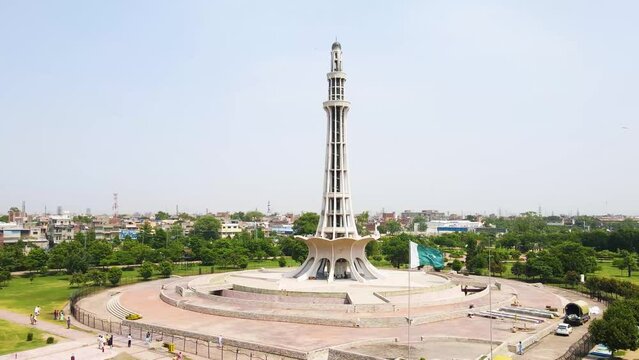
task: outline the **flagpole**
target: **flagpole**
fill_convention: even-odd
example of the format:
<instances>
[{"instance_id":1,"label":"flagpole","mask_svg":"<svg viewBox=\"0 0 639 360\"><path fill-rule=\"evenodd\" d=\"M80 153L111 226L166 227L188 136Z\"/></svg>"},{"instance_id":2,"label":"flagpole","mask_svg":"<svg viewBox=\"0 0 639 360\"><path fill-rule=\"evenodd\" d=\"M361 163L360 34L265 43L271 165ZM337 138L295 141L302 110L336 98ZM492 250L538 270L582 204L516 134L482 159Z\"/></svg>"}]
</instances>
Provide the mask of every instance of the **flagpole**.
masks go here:
<instances>
[{"instance_id":1,"label":"flagpole","mask_svg":"<svg viewBox=\"0 0 639 360\"><path fill-rule=\"evenodd\" d=\"M408 351L408 360L410 360L410 356L411 352L410 342L411 318L411 265L409 260L408 273L408 310L407 314L408 318L408 325L407 329L408 337L407 341Z\"/></svg>"},{"instance_id":2,"label":"flagpole","mask_svg":"<svg viewBox=\"0 0 639 360\"><path fill-rule=\"evenodd\" d=\"M489 292L488 290L489 300L489 309L490 313L489 322L490 349L490 359L493 360L493 345L492 322L492 289L491 282L492 284L491 271L491 238L489 235L488 238L489 243L488 250L488 284Z\"/></svg>"}]
</instances>

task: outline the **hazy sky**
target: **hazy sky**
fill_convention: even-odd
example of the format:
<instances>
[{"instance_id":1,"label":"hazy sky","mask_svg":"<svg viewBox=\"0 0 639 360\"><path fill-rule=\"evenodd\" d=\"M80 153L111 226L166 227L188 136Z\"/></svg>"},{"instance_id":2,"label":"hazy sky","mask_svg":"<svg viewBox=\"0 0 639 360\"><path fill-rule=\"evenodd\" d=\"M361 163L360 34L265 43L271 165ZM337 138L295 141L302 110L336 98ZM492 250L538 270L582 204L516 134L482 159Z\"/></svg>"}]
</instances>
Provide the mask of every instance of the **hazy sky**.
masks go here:
<instances>
[{"instance_id":1,"label":"hazy sky","mask_svg":"<svg viewBox=\"0 0 639 360\"><path fill-rule=\"evenodd\" d=\"M316 1L0 1L0 207L3 211L25 200L31 213L60 206L69 211L110 212L113 192L119 193L121 212L169 210L193 212L258 209L264 212L270 199L273 211L320 211L326 118L321 104L326 98L331 43L337 38L342 43L348 100L353 102L347 123L354 208L358 211L439 209L452 212L511 213L542 208L544 213L639 213L639 21L639 1Z\"/></svg>"}]
</instances>

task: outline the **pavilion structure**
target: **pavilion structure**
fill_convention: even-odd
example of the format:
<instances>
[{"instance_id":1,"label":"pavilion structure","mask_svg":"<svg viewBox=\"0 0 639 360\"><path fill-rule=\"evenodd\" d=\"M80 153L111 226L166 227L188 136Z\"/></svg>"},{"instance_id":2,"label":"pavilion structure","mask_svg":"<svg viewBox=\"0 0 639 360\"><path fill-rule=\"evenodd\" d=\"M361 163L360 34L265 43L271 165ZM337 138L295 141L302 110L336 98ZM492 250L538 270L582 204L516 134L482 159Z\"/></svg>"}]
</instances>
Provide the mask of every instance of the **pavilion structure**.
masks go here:
<instances>
[{"instance_id":1,"label":"pavilion structure","mask_svg":"<svg viewBox=\"0 0 639 360\"><path fill-rule=\"evenodd\" d=\"M322 104L327 115L326 151L322 205L319 222L315 235L307 237L300 236L296 237L305 242L309 249L308 257L300 267L286 276L301 280L325 280L331 282L337 279L348 279L362 282L385 277L366 259L365 248L370 241L376 241L379 235L361 237L358 233L352 205L347 156L347 136L346 119L351 103L345 100L345 86L346 76L342 67L342 51L340 43L332 43L330 71L327 75L328 81L328 100Z\"/></svg>"}]
</instances>

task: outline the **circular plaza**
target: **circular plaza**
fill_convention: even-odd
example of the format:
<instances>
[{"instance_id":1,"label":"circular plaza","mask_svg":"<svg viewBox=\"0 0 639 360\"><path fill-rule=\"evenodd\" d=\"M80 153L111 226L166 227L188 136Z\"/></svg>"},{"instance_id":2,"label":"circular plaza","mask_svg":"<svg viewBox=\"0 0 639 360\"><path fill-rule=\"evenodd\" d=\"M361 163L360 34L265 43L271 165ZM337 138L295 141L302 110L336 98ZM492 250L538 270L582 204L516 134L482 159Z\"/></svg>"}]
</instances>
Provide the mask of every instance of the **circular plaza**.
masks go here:
<instances>
[{"instance_id":1,"label":"circular plaza","mask_svg":"<svg viewBox=\"0 0 639 360\"><path fill-rule=\"evenodd\" d=\"M430 358L476 358L489 352L491 347L501 353L512 353L518 341L534 344L554 329L560 320L558 314L552 315L552 310L560 309L571 300L555 289L509 280L498 279L489 290L486 277L466 276L418 271L410 272L404 271L379 270L385 278L361 283L347 279L330 282L323 280L300 281L285 276L285 270L263 269L159 280L141 283L103 292L80 300L77 305L82 310L109 321L169 334L187 334L212 339L223 337L226 345L232 343L239 348L255 349L284 358L316 359L339 358L338 354L387 358L392 354L405 358L409 336L415 359L428 354ZM130 321L123 319L129 312L143 316L140 320Z\"/></svg>"}]
</instances>

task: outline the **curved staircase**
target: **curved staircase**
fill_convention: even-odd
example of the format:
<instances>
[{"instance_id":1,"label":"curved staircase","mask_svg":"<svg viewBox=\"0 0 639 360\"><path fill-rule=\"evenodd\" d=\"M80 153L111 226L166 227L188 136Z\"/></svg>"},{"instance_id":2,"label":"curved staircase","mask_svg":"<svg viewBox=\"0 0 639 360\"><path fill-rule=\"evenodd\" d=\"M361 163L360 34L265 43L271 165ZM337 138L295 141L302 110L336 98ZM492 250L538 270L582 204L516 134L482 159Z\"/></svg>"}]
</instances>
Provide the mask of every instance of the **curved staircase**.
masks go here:
<instances>
[{"instance_id":1,"label":"curved staircase","mask_svg":"<svg viewBox=\"0 0 639 360\"><path fill-rule=\"evenodd\" d=\"M119 300L121 293L117 293L112 295L106 304L107 310L109 313L119 319L125 319L127 315L136 313L132 311L125 308L120 304Z\"/></svg>"}]
</instances>

